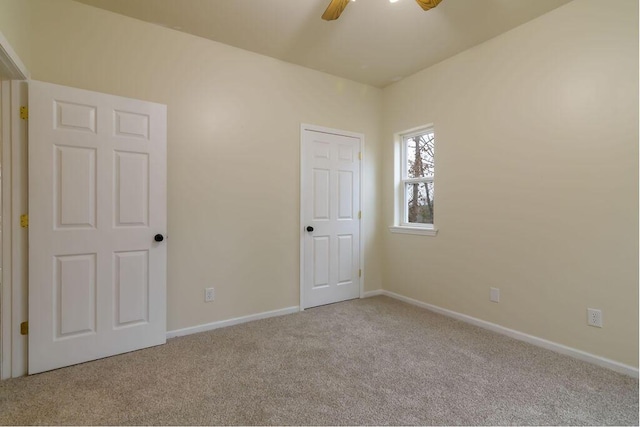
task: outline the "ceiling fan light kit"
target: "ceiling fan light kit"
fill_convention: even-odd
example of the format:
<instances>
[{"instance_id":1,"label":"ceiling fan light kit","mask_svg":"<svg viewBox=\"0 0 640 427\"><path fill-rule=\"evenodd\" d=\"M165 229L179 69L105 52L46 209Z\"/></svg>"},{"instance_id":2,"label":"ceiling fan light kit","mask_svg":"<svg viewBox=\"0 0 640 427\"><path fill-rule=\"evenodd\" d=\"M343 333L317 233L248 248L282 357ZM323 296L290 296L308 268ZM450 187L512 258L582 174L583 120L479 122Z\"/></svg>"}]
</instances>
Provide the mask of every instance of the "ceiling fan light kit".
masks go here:
<instances>
[{"instance_id":1,"label":"ceiling fan light kit","mask_svg":"<svg viewBox=\"0 0 640 427\"><path fill-rule=\"evenodd\" d=\"M348 4L352 0L331 0L327 8L323 14L322 19L329 21L338 19ZM443 0L415 0L421 8L425 11L427 11L437 6ZM388 0L393 4L399 0Z\"/></svg>"}]
</instances>

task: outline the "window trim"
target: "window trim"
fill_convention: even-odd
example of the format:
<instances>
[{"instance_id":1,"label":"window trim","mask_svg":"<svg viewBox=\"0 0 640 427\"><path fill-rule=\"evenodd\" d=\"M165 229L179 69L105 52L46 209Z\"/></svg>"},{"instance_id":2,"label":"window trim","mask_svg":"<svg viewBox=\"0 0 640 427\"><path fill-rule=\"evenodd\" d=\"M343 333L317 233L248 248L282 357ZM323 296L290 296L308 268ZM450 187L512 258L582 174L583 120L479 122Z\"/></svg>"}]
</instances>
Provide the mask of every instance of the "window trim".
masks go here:
<instances>
[{"instance_id":1,"label":"window trim","mask_svg":"<svg viewBox=\"0 0 640 427\"><path fill-rule=\"evenodd\" d=\"M412 234L417 235L436 236L438 232L438 229L433 227L423 227L425 226L417 227L400 225L398 226L389 226L390 232L398 234Z\"/></svg>"},{"instance_id":2,"label":"window trim","mask_svg":"<svg viewBox=\"0 0 640 427\"><path fill-rule=\"evenodd\" d=\"M438 231L434 224L408 223L408 213L406 207L407 203L406 184L415 183L423 183L435 182L435 175L430 177L410 178L404 178L407 174L407 162L406 160L407 140L413 137L430 133L435 134L435 128L433 124L428 124L395 134L396 150L394 197L395 199L394 220L394 224L389 226L389 230L393 233L435 236Z\"/></svg>"}]
</instances>

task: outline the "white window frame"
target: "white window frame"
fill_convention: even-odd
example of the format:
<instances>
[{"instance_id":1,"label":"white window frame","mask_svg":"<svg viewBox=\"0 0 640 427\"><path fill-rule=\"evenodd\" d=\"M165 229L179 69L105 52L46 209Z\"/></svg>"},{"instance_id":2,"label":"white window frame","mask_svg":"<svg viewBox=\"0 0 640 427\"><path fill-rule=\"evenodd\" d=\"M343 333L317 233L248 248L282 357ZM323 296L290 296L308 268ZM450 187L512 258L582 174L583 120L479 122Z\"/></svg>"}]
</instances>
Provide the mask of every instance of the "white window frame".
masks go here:
<instances>
[{"instance_id":1,"label":"white window frame","mask_svg":"<svg viewBox=\"0 0 640 427\"><path fill-rule=\"evenodd\" d=\"M396 146L395 155L396 160L395 165L395 205L394 224L388 228L394 233L436 236L438 231L435 225L435 214L434 217L434 224L412 223L408 223L407 199L406 184L435 182L435 173L433 177L407 178L407 140L416 136L429 133L433 133L435 138L435 130L433 124L428 124L399 133L395 135Z\"/></svg>"}]
</instances>

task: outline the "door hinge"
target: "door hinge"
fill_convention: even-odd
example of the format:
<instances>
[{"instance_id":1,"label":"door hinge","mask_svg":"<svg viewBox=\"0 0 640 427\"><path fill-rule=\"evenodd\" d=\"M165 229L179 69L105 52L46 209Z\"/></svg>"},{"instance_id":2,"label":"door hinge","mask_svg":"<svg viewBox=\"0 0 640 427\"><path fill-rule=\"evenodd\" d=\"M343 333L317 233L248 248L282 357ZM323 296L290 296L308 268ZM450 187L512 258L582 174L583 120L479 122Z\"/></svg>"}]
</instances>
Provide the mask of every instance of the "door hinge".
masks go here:
<instances>
[{"instance_id":1,"label":"door hinge","mask_svg":"<svg viewBox=\"0 0 640 427\"><path fill-rule=\"evenodd\" d=\"M363 270L359 269L359 277L363 276L362 275L362 271Z\"/></svg>"},{"instance_id":2,"label":"door hinge","mask_svg":"<svg viewBox=\"0 0 640 427\"><path fill-rule=\"evenodd\" d=\"M359 160L362 160L362 152L359 152L358 156Z\"/></svg>"},{"instance_id":3,"label":"door hinge","mask_svg":"<svg viewBox=\"0 0 640 427\"><path fill-rule=\"evenodd\" d=\"M359 219L363 218L362 217L362 211L359 211L358 216Z\"/></svg>"},{"instance_id":4,"label":"door hinge","mask_svg":"<svg viewBox=\"0 0 640 427\"><path fill-rule=\"evenodd\" d=\"M27 321L20 323L20 331L21 335L28 335L28 321Z\"/></svg>"},{"instance_id":5,"label":"door hinge","mask_svg":"<svg viewBox=\"0 0 640 427\"><path fill-rule=\"evenodd\" d=\"M29 226L29 218L28 214L24 214L20 216L20 226L23 228L28 228Z\"/></svg>"},{"instance_id":6,"label":"door hinge","mask_svg":"<svg viewBox=\"0 0 640 427\"><path fill-rule=\"evenodd\" d=\"M29 116L29 111L27 106L21 106L20 109L20 118L23 120L27 120Z\"/></svg>"}]
</instances>

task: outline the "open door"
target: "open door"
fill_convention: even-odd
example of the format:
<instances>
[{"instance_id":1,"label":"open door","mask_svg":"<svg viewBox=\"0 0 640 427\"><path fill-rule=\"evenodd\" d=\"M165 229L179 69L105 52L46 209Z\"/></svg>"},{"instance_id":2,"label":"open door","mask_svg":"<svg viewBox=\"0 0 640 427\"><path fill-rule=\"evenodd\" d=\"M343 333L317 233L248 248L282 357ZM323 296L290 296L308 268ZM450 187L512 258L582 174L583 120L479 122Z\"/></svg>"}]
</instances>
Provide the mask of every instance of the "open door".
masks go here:
<instances>
[{"instance_id":1,"label":"open door","mask_svg":"<svg viewBox=\"0 0 640 427\"><path fill-rule=\"evenodd\" d=\"M166 331L166 106L162 105L40 82L31 81L29 88L29 374L35 373L165 343Z\"/></svg>"}]
</instances>

